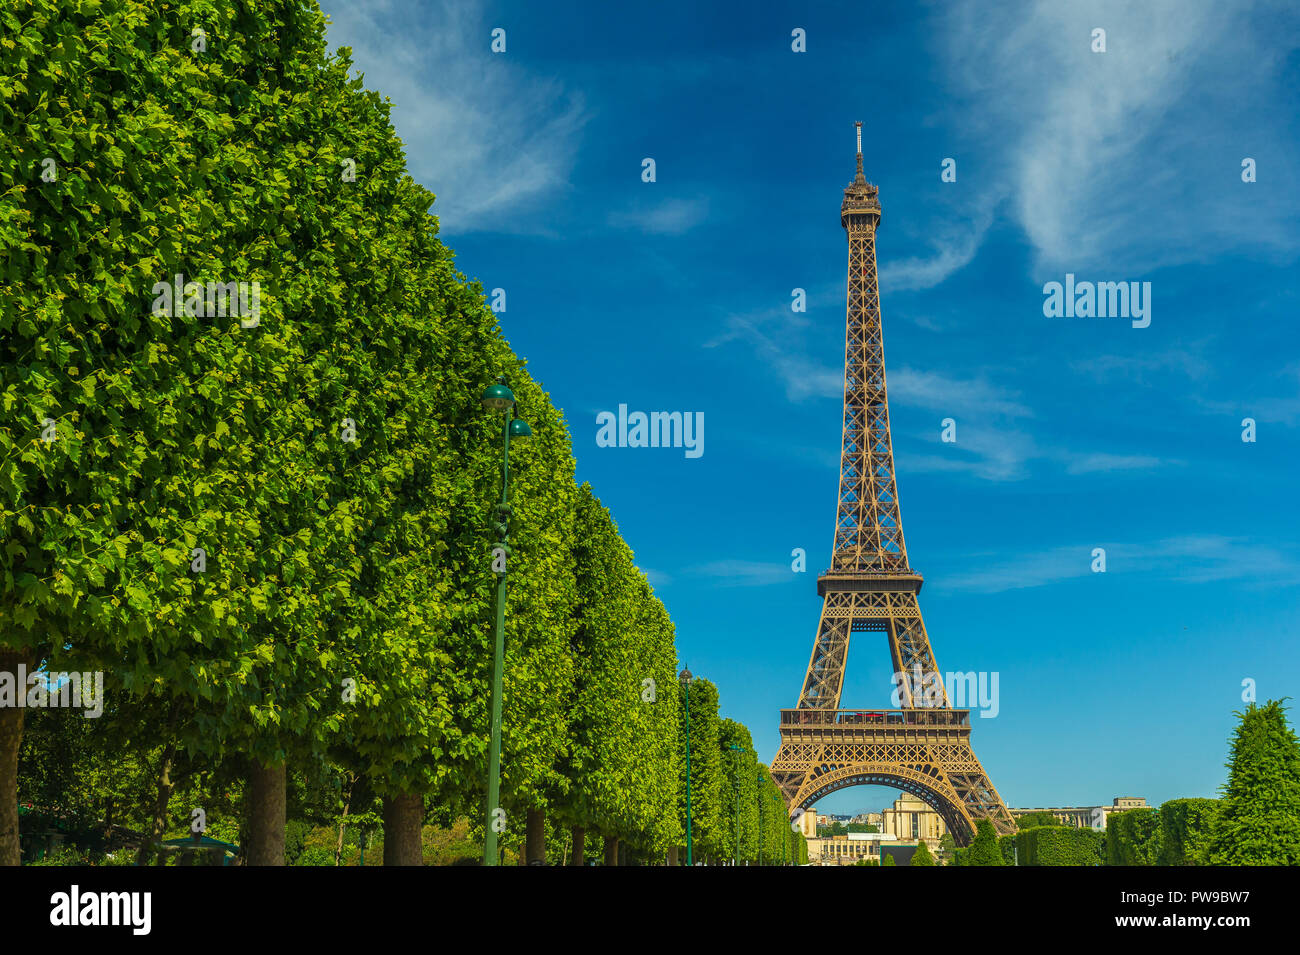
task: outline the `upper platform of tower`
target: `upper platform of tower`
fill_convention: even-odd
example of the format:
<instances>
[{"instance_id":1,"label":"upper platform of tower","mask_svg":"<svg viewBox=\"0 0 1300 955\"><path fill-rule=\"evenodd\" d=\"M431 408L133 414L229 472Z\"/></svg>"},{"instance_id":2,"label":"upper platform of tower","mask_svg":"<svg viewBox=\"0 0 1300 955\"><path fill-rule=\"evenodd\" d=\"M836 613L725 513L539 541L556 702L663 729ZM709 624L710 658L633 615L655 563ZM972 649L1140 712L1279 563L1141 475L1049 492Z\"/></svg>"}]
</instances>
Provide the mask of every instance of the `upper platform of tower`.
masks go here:
<instances>
[{"instance_id":1,"label":"upper platform of tower","mask_svg":"<svg viewBox=\"0 0 1300 955\"><path fill-rule=\"evenodd\" d=\"M855 123L857 135L857 168L854 180L845 188L841 211L842 226L847 229L852 218L874 228L878 226L881 216L881 210L878 198L878 188L866 180L863 171L863 162L861 136L862 122Z\"/></svg>"}]
</instances>

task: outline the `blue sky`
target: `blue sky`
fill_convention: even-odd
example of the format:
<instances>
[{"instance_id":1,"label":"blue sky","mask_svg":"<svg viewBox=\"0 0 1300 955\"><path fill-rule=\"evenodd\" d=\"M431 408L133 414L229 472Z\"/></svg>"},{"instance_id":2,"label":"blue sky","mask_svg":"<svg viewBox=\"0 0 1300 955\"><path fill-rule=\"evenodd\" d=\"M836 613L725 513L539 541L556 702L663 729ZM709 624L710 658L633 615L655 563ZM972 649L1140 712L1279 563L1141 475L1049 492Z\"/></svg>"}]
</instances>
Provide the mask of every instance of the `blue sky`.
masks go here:
<instances>
[{"instance_id":1,"label":"blue sky","mask_svg":"<svg viewBox=\"0 0 1300 955\"><path fill-rule=\"evenodd\" d=\"M368 85L390 97L412 174L436 194L443 235L465 273L507 293L502 329L568 418L579 469L612 511L676 623L681 657L720 688L724 714L748 724L764 761L777 750L777 709L795 705L818 620L815 575L829 563L838 475L846 255L838 203L854 171L853 120L863 120L866 176L879 187L883 218L877 241L894 446L909 559L927 579L920 600L940 668L999 672L1000 713L975 722L974 747L1009 806L1094 805L1124 794L1164 799L1216 794L1244 679L1256 680L1259 699L1300 696L1299 601L1300 340L1296 278L1300 238L1300 14L1286 5L1195 2L898 5L881 3L735 4L478 3L325 1L332 46L349 45ZM629 410L703 412L706 451L596 447L596 413ZM1082 280L1151 282L1151 322L1043 316L1044 282ZM850 651L843 706L888 706L890 665L883 638L857 637ZM894 792L860 787L822 800L830 812L880 808ZM795 547L808 551L808 573L791 572ZM792 289L806 289L807 313L791 311ZM957 442L939 441L945 417L957 421ZM1106 549L1106 573L1090 572L1095 547ZM490 52L493 28L505 29L506 52ZM943 159L956 159L956 182L941 182ZM1242 442L1244 417L1256 419L1257 441ZM655 159L656 182L642 182L642 159ZM807 52L791 51L793 29L805 30ZM1092 52L1094 28L1106 30L1106 52ZM1242 182L1243 159L1255 160L1256 182Z\"/></svg>"}]
</instances>

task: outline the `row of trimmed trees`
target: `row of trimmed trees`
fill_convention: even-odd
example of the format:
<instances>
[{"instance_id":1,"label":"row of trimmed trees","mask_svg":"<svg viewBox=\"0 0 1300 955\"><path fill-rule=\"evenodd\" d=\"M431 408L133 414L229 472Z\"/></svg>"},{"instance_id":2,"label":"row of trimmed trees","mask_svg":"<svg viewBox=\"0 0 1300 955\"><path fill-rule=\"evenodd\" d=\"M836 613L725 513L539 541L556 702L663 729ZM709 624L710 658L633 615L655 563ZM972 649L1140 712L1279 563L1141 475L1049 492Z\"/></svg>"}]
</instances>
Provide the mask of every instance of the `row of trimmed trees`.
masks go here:
<instances>
[{"instance_id":1,"label":"row of trimmed trees","mask_svg":"<svg viewBox=\"0 0 1300 955\"><path fill-rule=\"evenodd\" d=\"M149 769L150 834L170 828L176 775L206 773L213 802L237 779L248 862L283 862L290 772L349 780L380 800L387 861L417 863L426 815L482 817L492 644L494 504L499 491L501 419L478 404L485 387L504 374L533 433L511 455L512 512L501 793L509 839L529 835L528 855L540 859L546 818L663 854L683 841L683 744L673 627L602 504L575 480L570 438L561 414L504 340L478 284L467 282L438 238L432 194L411 179L384 100L351 77L349 50L327 53L323 15L314 3L280 0L249 7L181 1L165 14L142 2L106 7L89 17L62 0L23 0L0 21L0 92L24 131L0 142L0 230L0 864L18 862L18 774L24 722L20 670L103 672L106 705L94 738ZM722 810L722 753L715 783L705 767L703 840L717 858L730 852ZM738 781L755 810L771 796L752 762ZM741 827L742 853L759 847L747 808Z\"/></svg>"}]
</instances>

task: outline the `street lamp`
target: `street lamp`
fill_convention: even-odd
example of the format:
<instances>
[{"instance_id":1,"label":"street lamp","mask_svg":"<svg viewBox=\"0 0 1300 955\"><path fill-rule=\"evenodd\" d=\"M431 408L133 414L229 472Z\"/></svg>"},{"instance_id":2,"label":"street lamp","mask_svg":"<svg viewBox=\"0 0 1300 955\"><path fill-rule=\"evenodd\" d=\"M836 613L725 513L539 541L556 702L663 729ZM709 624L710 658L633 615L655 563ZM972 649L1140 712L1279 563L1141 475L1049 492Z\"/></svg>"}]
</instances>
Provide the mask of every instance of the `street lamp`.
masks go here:
<instances>
[{"instance_id":1,"label":"street lamp","mask_svg":"<svg viewBox=\"0 0 1300 955\"><path fill-rule=\"evenodd\" d=\"M481 398L481 403L486 410L503 412L502 497L495 510L497 519L495 529L500 539L493 550L501 552L494 558L500 561L497 589L495 640L491 700L490 747L484 857L484 866L498 865L496 819L499 800L502 703L502 677L504 650L504 628L507 572L509 551L508 542L509 533L508 520L510 514L508 480L509 475L508 464L510 437L529 437L532 431L526 421L514 418L515 398L504 376L500 376L497 383L487 387Z\"/></svg>"},{"instance_id":2,"label":"street lamp","mask_svg":"<svg viewBox=\"0 0 1300 955\"><path fill-rule=\"evenodd\" d=\"M686 738L686 818L687 866L693 866L692 845L691 790L690 737L689 686L694 678L688 668L684 667L678 678L685 692Z\"/></svg>"},{"instance_id":3,"label":"street lamp","mask_svg":"<svg viewBox=\"0 0 1300 955\"><path fill-rule=\"evenodd\" d=\"M733 865L738 866L740 845L739 806L740 796L739 755L735 759L736 766L735 771L735 808L734 812L736 841ZM727 749L739 752L743 751L741 747L730 743Z\"/></svg>"}]
</instances>

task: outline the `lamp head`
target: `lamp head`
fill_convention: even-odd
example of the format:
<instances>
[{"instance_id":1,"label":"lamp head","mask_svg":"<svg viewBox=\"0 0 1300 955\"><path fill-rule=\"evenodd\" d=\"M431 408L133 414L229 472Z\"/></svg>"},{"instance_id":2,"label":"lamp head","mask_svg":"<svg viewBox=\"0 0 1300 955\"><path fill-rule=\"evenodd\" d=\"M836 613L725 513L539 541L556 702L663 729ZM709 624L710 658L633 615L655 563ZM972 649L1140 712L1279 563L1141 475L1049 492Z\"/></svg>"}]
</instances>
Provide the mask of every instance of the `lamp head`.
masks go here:
<instances>
[{"instance_id":1,"label":"lamp head","mask_svg":"<svg viewBox=\"0 0 1300 955\"><path fill-rule=\"evenodd\" d=\"M488 387L484 392L481 398L481 404L486 408L492 410L504 410L511 407L515 402L515 398L512 392L503 381L499 382Z\"/></svg>"}]
</instances>

